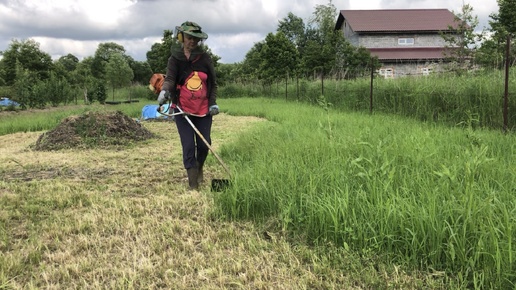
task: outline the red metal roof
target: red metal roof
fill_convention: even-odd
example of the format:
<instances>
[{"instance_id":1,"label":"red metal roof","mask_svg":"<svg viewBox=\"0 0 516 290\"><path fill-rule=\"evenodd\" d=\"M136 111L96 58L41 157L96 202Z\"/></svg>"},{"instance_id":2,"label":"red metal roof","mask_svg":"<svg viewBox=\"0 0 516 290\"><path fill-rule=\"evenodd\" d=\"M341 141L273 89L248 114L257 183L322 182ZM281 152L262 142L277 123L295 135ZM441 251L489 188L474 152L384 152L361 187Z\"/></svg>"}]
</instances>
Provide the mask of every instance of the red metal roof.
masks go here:
<instances>
[{"instance_id":1,"label":"red metal roof","mask_svg":"<svg viewBox=\"0 0 516 290\"><path fill-rule=\"evenodd\" d=\"M389 60L436 60L445 58L444 53L446 48L438 47L413 47L411 48L371 48L367 49L371 52L371 55L376 56L382 61Z\"/></svg>"},{"instance_id":2,"label":"red metal roof","mask_svg":"<svg viewBox=\"0 0 516 290\"><path fill-rule=\"evenodd\" d=\"M446 9L389 9L385 10L341 10L335 28L340 30L345 20L354 32L405 32L409 31L430 32L450 30L448 26L456 27L455 17L453 13Z\"/></svg>"}]
</instances>

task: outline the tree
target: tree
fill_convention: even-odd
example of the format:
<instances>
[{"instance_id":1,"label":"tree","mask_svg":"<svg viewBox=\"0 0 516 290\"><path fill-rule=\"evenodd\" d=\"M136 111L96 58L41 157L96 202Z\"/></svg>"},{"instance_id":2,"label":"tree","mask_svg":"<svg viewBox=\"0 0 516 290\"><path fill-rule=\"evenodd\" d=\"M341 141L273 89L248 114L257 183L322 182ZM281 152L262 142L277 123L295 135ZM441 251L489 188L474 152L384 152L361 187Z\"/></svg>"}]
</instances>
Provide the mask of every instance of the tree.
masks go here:
<instances>
[{"instance_id":1,"label":"tree","mask_svg":"<svg viewBox=\"0 0 516 290\"><path fill-rule=\"evenodd\" d=\"M291 13L280 21L275 35L271 33L267 35L265 41L258 42L248 51L242 63L236 69L244 79L261 79L268 82L277 77L284 77L287 72L291 75L301 73L310 74L315 72L325 74L334 70L351 70L351 66L359 66L362 71L354 70L356 75L362 73L364 68L369 68L371 61L370 53L364 48L353 47L344 37L342 33L334 29L334 22L337 16L337 10L331 1L326 5L317 5L312 17L305 27L303 20ZM373 59L376 68L378 61Z\"/></svg>"},{"instance_id":2,"label":"tree","mask_svg":"<svg viewBox=\"0 0 516 290\"><path fill-rule=\"evenodd\" d=\"M93 88L94 78L91 69L93 60L92 56L84 58L81 62L79 62L76 68L72 73L74 82L77 86L83 90L83 94L85 103L89 103L94 100L87 97L90 95L88 91L92 86Z\"/></svg>"},{"instance_id":3,"label":"tree","mask_svg":"<svg viewBox=\"0 0 516 290\"><path fill-rule=\"evenodd\" d=\"M133 82L141 84L147 84L153 73L151 68L147 61L130 61L129 64L134 74Z\"/></svg>"},{"instance_id":4,"label":"tree","mask_svg":"<svg viewBox=\"0 0 516 290\"><path fill-rule=\"evenodd\" d=\"M241 64L235 63L230 63L228 64L222 63L218 65L217 74L217 82L219 86L223 86L228 83L230 82L234 82L238 80L238 75L239 69L241 66Z\"/></svg>"},{"instance_id":5,"label":"tree","mask_svg":"<svg viewBox=\"0 0 516 290\"><path fill-rule=\"evenodd\" d=\"M298 62L298 53L295 47L281 31L275 34L269 33L266 37L264 47L260 54L262 60L260 64L260 77L265 83L269 84L278 78L282 79L286 77L286 75L296 71Z\"/></svg>"},{"instance_id":6,"label":"tree","mask_svg":"<svg viewBox=\"0 0 516 290\"><path fill-rule=\"evenodd\" d=\"M66 78L68 82L72 85L75 83L74 75L73 73L75 70L79 62L78 58L72 54L68 54L68 55L60 57L58 60L54 61L54 67L53 72L58 75L57 76Z\"/></svg>"},{"instance_id":7,"label":"tree","mask_svg":"<svg viewBox=\"0 0 516 290\"><path fill-rule=\"evenodd\" d=\"M326 5L316 5L315 10L312 17L309 21L309 26L305 34L306 40L306 45L302 52L302 66L305 73L310 73L315 70L325 74L335 67L337 58L339 55L337 49L345 40L343 36L338 32L334 30L334 21L337 15L337 10L331 1Z\"/></svg>"},{"instance_id":8,"label":"tree","mask_svg":"<svg viewBox=\"0 0 516 290\"><path fill-rule=\"evenodd\" d=\"M125 48L118 44L111 42L106 43L100 43L94 55L91 69L93 76L100 79L104 78L106 71L106 66L108 62L113 54L118 54L125 55Z\"/></svg>"},{"instance_id":9,"label":"tree","mask_svg":"<svg viewBox=\"0 0 516 290\"><path fill-rule=\"evenodd\" d=\"M75 70L79 62L79 60L75 55L71 54L67 54L66 56L61 56L57 61L57 63L61 64L63 67L67 72L71 72Z\"/></svg>"},{"instance_id":10,"label":"tree","mask_svg":"<svg viewBox=\"0 0 516 290\"><path fill-rule=\"evenodd\" d=\"M302 56L302 70L305 74L309 74L315 72L318 74L321 73L325 74L328 71L334 66L335 55L335 51L332 46L324 44L314 40L309 40L307 43Z\"/></svg>"},{"instance_id":11,"label":"tree","mask_svg":"<svg viewBox=\"0 0 516 290\"><path fill-rule=\"evenodd\" d=\"M33 90L34 94L41 98L47 102L49 102L52 106L57 107L61 103L66 104L72 99L72 95L73 91L71 87L66 78L62 76L58 76L55 72L51 72L50 77L46 80L40 81L34 86Z\"/></svg>"},{"instance_id":12,"label":"tree","mask_svg":"<svg viewBox=\"0 0 516 290\"><path fill-rule=\"evenodd\" d=\"M507 32L506 45L507 51L506 55L507 55L505 63L505 89L504 96L503 115L504 123L503 127L505 132L508 132L509 126L509 81L510 83L509 76L510 71L509 64L509 52L511 45L511 40L516 32L516 0L498 0L500 14L499 15L499 19L501 26L503 26Z\"/></svg>"},{"instance_id":13,"label":"tree","mask_svg":"<svg viewBox=\"0 0 516 290\"><path fill-rule=\"evenodd\" d=\"M265 41L261 41L256 43L255 43L253 47L247 52L241 67L241 74L242 79L259 79L260 68L262 60L261 54L263 49L265 45Z\"/></svg>"},{"instance_id":14,"label":"tree","mask_svg":"<svg viewBox=\"0 0 516 290\"><path fill-rule=\"evenodd\" d=\"M111 55L109 60L106 66L106 79L112 88L113 98L114 101L114 93L116 88L122 87L126 85L129 85L134 76L133 72L123 55L119 53L115 53Z\"/></svg>"},{"instance_id":15,"label":"tree","mask_svg":"<svg viewBox=\"0 0 516 290\"><path fill-rule=\"evenodd\" d=\"M131 56L126 55L122 55L126 60L126 61L132 70L133 71L134 77L132 80L133 83L146 84L152 75L153 74L151 69L147 61L138 61L134 60Z\"/></svg>"},{"instance_id":16,"label":"tree","mask_svg":"<svg viewBox=\"0 0 516 290\"><path fill-rule=\"evenodd\" d=\"M25 69L34 74L36 80L43 80L49 78L49 73L53 67L53 63L50 55L40 50L40 44L31 39L19 41L14 39L10 44L7 50L2 52L3 57L0 61L2 63L1 67L4 69L0 71L3 75L1 77L7 85L13 85L17 78L18 66L22 69Z\"/></svg>"},{"instance_id":17,"label":"tree","mask_svg":"<svg viewBox=\"0 0 516 290\"><path fill-rule=\"evenodd\" d=\"M2 66L2 64L0 61L0 87L5 86L6 84L6 82L3 77L5 75L5 71ZM4 94L0 93L0 97L4 97L9 95L7 94L8 95L3 95Z\"/></svg>"},{"instance_id":18,"label":"tree","mask_svg":"<svg viewBox=\"0 0 516 290\"><path fill-rule=\"evenodd\" d=\"M39 96L33 92L34 82L27 82L28 78L29 79L37 80L36 73L24 68L17 61L16 68L15 79L13 84L15 96L14 99L20 103L22 109L31 108L44 108L46 103L46 98Z\"/></svg>"},{"instance_id":19,"label":"tree","mask_svg":"<svg viewBox=\"0 0 516 290\"><path fill-rule=\"evenodd\" d=\"M301 47L304 41L305 37L305 25L302 18L299 17L290 12L286 17L279 21L277 32L282 32L297 48Z\"/></svg>"},{"instance_id":20,"label":"tree","mask_svg":"<svg viewBox=\"0 0 516 290\"><path fill-rule=\"evenodd\" d=\"M485 68L497 69L501 69L503 65L504 59L505 48L502 44L506 41L498 38L499 36L492 35L490 39L486 39L481 45L478 49L475 54L475 63ZM514 52L510 55L514 55ZM514 57L511 58L514 59Z\"/></svg>"},{"instance_id":21,"label":"tree","mask_svg":"<svg viewBox=\"0 0 516 290\"><path fill-rule=\"evenodd\" d=\"M161 38L161 43L156 43L151 46L151 50L146 53L147 60L153 73L166 73L167 63L171 53L171 49L173 46L177 47L181 45L173 36L173 32L170 30L164 30L162 40Z\"/></svg>"},{"instance_id":22,"label":"tree","mask_svg":"<svg viewBox=\"0 0 516 290\"><path fill-rule=\"evenodd\" d=\"M340 76L344 78L353 78L365 76L370 74L371 70L375 71L381 67L378 57L371 57L369 50L362 46L356 47L352 45L347 41L337 48L337 60L336 67Z\"/></svg>"},{"instance_id":23,"label":"tree","mask_svg":"<svg viewBox=\"0 0 516 290\"><path fill-rule=\"evenodd\" d=\"M104 104L107 97L106 89L104 80L98 79L93 79L90 90L89 88L88 91L88 99L92 101L92 102L96 100L100 103Z\"/></svg>"},{"instance_id":24,"label":"tree","mask_svg":"<svg viewBox=\"0 0 516 290\"><path fill-rule=\"evenodd\" d=\"M323 41L331 41L334 36L334 22L337 17L337 9L333 4L331 0L330 0L327 5L316 5L315 10L312 17L309 22L309 25L315 26L317 30L318 34L318 38Z\"/></svg>"},{"instance_id":25,"label":"tree","mask_svg":"<svg viewBox=\"0 0 516 290\"><path fill-rule=\"evenodd\" d=\"M504 61L504 56L506 52L506 45L510 27L514 26L513 21L514 17L516 17L514 10L516 10L516 0L502 1L498 0L499 9L499 13L489 15L491 19L489 22L491 29L491 33L490 38L485 40L477 52L476 61L486 67L498 68L498 69L502 68ZM511 47L509 58L511 66L515 64L516 58L516 47Z\"/></svg>"},{"instance_id":26,"label":"tree","mask_svg":"<svg viewBox=\"0 0 516 290\"><path fill-rule=\"evenodd\" d=\"M500 24L504 27L507 32L511 34L515 34L516 32L516 0L497 0L499 7L499 20Z\"/></svg>"},{"instance_id":27,"label":"tree","mask_svg":"<svg viewBox=\"0 0 516 290\"><path fill-rule=\"evenodd\" d=\"M477 16L472 16L473 8L468 4L462 6L462 13L455 14L454 25L448 25L449 31L441 34L441 35L446 43L446 48L445 55L448 60L457 65L457 67L452 69L459 73L472 67L475 53L479 43L483 40L484 32L479 33L475 33L475 29L479 22Z\"/></svg>"}]
</instances>

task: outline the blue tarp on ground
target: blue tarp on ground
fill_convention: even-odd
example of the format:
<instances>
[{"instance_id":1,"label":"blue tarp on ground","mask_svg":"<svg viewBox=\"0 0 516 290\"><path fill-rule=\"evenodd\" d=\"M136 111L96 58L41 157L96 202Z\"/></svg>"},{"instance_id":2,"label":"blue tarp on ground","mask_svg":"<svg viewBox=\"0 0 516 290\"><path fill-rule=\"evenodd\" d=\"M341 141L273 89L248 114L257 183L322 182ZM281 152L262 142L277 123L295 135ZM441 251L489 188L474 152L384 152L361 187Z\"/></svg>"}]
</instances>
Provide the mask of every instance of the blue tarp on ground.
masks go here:
<instances>
[{"instance_id":1,"label":"blue tarp on ground","mask_svg":"<svg viewBox=\"0 0 516 290\"><path fill-rule=\"evenodd\" d=\"M157 105L145 105L142 109L142 114L141 118L142 120L155 119L169 119L173 120L173 118L168 116L165 116L159 113L157 110L159 106ZM166 108L169 105L164 105L164 108L167 113ZM172 110L170 110L170 113L172 113Z\"/></svg>"},{"instance_id":2,"label":"blue tarp on ground","mask_svg":"<svg viewBox=\"0 0 516 290\"><path fill-rule=\"evenodd\" d=\"M7 98L4 98L0 99L0 106L19 106L20 104Z\"/></svg>"}]
</instances>

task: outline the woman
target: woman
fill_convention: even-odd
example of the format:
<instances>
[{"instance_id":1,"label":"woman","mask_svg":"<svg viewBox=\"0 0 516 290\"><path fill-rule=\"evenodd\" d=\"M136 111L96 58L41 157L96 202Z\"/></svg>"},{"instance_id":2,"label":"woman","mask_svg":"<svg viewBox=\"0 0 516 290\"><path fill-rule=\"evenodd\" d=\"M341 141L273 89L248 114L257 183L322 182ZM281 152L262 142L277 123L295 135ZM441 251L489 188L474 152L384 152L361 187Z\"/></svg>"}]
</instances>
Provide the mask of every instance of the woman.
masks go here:
<instances>
[{"instance_id":1,"label":"woman","mask_svg":"<svg viewBox=\"0 0 516 290\"><path fill-rule=\"evenodd\" d=\"M176 106L174 112L179 112L178 106L184 112L211 146L211 136L212 116L219 113L219 108L216 102L217 85L214 67L211 57L199 47L199 42L208 38L207 34L202 31L200 26L194 22L187 21L180 26L176 27L176 36L181 46L172 46L171 55L168 60L166 76L158 100L161 107L167 100L171 100L172 104ZM189 189L196 189L203 180L203 166L209 151L208 147L196 133L183 115L176 115L175 121L181 141L183 153L183 163L188 175Z\"/></svg>"}]
</instances>

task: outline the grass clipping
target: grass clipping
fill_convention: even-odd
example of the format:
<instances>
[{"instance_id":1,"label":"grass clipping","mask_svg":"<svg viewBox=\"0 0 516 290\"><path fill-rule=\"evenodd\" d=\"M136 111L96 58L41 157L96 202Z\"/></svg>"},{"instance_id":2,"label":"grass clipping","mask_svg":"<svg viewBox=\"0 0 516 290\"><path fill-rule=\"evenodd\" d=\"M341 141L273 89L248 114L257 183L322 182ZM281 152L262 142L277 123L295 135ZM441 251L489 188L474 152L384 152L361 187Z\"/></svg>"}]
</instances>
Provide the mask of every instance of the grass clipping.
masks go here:
<instances>
[{"instance_id":1,"label":"grass clipping","mask_svg":"<svg viewBox=\"0 0 516 290\"><path fill-rule=\"evenodd\" d=\"M42 151L48 151L73 148L105 148L130 145L137 141L141 141L156 137L155 135L144 127L138 122L125 115L119 111L113 112L88 112L82 115L66 117L56 128L41 135L32 149Z\"/></svg>"}]
</instances>

